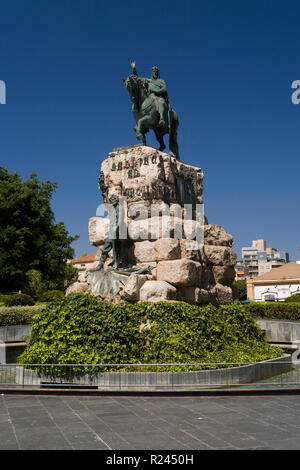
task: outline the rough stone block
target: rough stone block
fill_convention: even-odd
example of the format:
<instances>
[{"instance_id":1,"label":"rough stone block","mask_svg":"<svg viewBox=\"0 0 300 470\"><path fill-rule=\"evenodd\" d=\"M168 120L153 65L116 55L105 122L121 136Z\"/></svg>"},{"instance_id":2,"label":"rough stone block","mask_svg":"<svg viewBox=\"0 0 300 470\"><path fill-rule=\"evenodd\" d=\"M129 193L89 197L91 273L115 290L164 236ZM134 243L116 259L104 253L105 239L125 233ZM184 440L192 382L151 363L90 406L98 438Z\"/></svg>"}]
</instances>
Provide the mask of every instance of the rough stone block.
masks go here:
<instances>
[{"instance_id":1,"label":"rough stone block","mask_svg":"<svg viewBox=\"0 0 300 470\"><path fill-rule=\"evenodd\" d=\"M196 261L200 261L200 251L198 245L192 240L182 239L180 240L181 256L183 258L190 259Z\"/></svg>"},{"instance_id":2,"label":"rough stone block","mask_svg":"<svg viewBox=\"0 0 300 470\"><path fill-rule=\"evenodd\" d=\"M189 287L184 287L178 288L178 295L182 301L186 301L185 302L194 304L198 304L199 294L200 288L198 287L191 286Z\"/></svg>"},{"instance_id":3,"label":"rough stone block","mask_svg":"<svg viewBox=\"0 0 300 470\"><path fill-rule=\"evenodd\" d=\"M228 233L221 227L218 225L210 224L206 224L204 227L204 242L206 245L225 246L232 247L233 245L233 237Z\"/></svg>"},{"instance_id":4,"label":"rough stone block","mask_svg":"<svg viewBox=\"0 0 300 470\"><path fill-rule=\"evenodd\" d=\"M209 265L214 266L234 266L236 262L236 255L232 248L225 246L204 245L203 249L201 251L201 255L204 262L207 261Z\"/></svg>"},{"instance_id":5,"label":"rough stone block","mask_svg":"<svg viewBox=\"0 0 300 470\"><path fill-rule=\"evenodd\" d=\"M212 269L214 274L215 282L218 283L225 285L231 285L233 282L235 278L235 270L233 266L214 266Z\"/></svg>"},{"instance_id":6,"label":"rough stone block","mask_svg":"<svg viewBox=\"0 0 300 470\"><path fill-rule=\"evenodd\" d=\"M92 217L89 221L89 225L88 227L90 244L96 246L103 245L108 237L109 235L109 220L108 218L96 217Z\"/></svg>"},{"instance_id":7,"label":"rough stone block","mask_svg":"<svg viewBox=\"0 0 300 470\"><path fill-rule=\"evenodd\" d=\"M211 296L215 298L217 303L220 304L229 304L233 302L233 295L231 287L227 286L223 286L222 284L216 284L211 290Z\"/></svg>"},{"instance_id":8,"label":"rough stone block","mask_svg":"<svg viewBox=\"0 0 300 470\"><path fill-rule=\"evenodd\" d=\"M156 257L157 261L168 260L172 260L180 258L181 256L180 241L176 239L168 238L162 238L155 241L155 245Z\"/></svg>"},{"instance_id":9,"label":"rough stone block","mask_svg":"<svg viewBox=\"0 0 300 470\"><path fill-rule=\"evenodd\" d=\"M149 235L149 220L147 217L146 219L130 220L128 222L128 237L132 240L136 241L147 240L150 238Z\"/></svg>"},{"instance_id":10,"label":"rough stone block","mask_svg":"<svg viewBox=\"0 0 300 470\"><path fill-rule=\"evenodd\" d=\"M177 290L175 287L168 283L164 281L155 281L149 280L144 283L140 290L140 301L153 301L172 300L176 300Z\"/></svg>"},{"instance_id":11,"label":"rough stone block","mask_svg":"<svg viewBox=\"0 0 300 470\"><path fill-rule=\"evenodd\" d=\"M68 287L66 291L66 295L68 295L68 294L80 291L83 292L87 292L89 289L89 285L85 282L76 282L74 283Z\"/></svg>"},{"instance_id":12,"label":"rough stone block","mask_svg":"<svg viewBox=\"0 0 300 470\"><path fill-rule=\"evenodd\" d=\"M162 238L172 238L174 235L175 228L179 226L179 232L182 233L182 220L172 216L165 215L161 216L156 216L143 219L128 220L128 234L129 238L135 241L148 240L154 240Z\"/></svg>"},{"instance_id":13,"label":"rough stone block","mask_svg":"<svg viewBox=\"0 0 300 470\"><path fill-rule=\"evenodd\" d=\"M165 281L175 286L191 286L200 285L201 275L201 267L200 263L191 260L183 259L178 260L160 261L157 266L157 280Z\"/></svg>"},{"instance_id":14,"label":"rough stone block","mask_svg":"<svg viewBox=\"0 0 300 470\"><path fill-rule=\"evenodd\" d=\"M211 300L211 296L209 291L204 289L200 289L198 295L198 303L201 304L208 304Z\"/></svg>"},{"instance_id":15,"label":"rough stone block","mask_svg":"<svg viewBox=\"0 0 300 470\"><path fill-rule=\"evenodd\" d=\"M151 203L150 201L144 200L145 201L132 202L128 202L127 207L127 214L128 222L135 219L145 219L149 217L151 212Z\"/></svg>"},{"instance_id":16,"label":"rough stone block","mask_svg":"<svg viewBox=\"0 0 300 470\"><path fill-rule=\"evenodd\" d=\"M139 296L140 290L144 283L147 281L148 277L147 275L137 274L134 273L129 276L128 281L127 281L121 294L126 300L135 301L139 300Z\"/></svg>"},{"instance_id":17,"label":"rough stone block","mask_svg":"<svg viewBox=\"0 0 300 470\"><path fill-rule=\"evenodd\" d=\"M186 287L178 288L178 294L183 301L194 304L205 304L209 303L210 299L210 296L209 291L199 288L201 287L193 286L189 286L191 287Z\"/></svg>"},{"instance_id":18,"label":"rough stone block","mask_svg":"<svg viewBox=\"0 0 300 470\"><path fill-rule=\"evenodd\" d=\"M155 262L157 259L157 253L155 247L155 242L153 241L145 240L143 241L135 242L134 245L133 250L134 260L139 263L142 262Z\"/></svg>"},{"instance_id":19,"label":"rough stone block","mask_svg":"<svg viewBox=\"0 0 300 470\"><path fill-rule=\"evenodd\" d=\"M197 241L200 246L203 246L204 242L204 225L202 221L200 220L188 220L183 219L183 237L188 240L192 242L193 241Z\"/></svg>"},{"instance_id":20,"label":"rough stone block","mask_svg":"<svg viewBox=\"0 0 300 470\"><path fill-rule=\"evenodd\" d=\"M201 283L203 288L209 290L215 285L215 280L214 275L212 269L211 269L205 265L202 266Z\"/></svg>"},{"instance_id":21,"label":"rough stone block","mask_svg":"<svg viewBox=\"0 0 300 470\"><path fill-rule=\"evenodd\" d=\"M86 272L84 269L83 271L79 271L78 274L78 282L86 282Z\"/></svg>"}]
</instances>

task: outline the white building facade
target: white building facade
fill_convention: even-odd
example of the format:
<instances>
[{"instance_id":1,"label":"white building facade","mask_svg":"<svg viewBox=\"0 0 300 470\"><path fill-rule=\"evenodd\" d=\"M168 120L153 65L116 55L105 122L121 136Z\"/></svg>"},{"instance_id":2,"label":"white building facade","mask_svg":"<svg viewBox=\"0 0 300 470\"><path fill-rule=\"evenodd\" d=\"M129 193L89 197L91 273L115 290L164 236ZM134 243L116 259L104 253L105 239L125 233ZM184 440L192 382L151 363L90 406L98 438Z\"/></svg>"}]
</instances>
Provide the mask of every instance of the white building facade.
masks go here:
<instances>
[{"instance_id":1,"label":"white building facade","mask_svg":"<svg viewBox=\"0 0 300 470\"><path fill-rule=\"evenodd\" d=\"M247 278L247 294L249 299L253 301L283 301L288 297L295 294L300 293L300 265L292 262L280 267L273 269L269 272L254 279Z\"/></svg>"}]
</instances>

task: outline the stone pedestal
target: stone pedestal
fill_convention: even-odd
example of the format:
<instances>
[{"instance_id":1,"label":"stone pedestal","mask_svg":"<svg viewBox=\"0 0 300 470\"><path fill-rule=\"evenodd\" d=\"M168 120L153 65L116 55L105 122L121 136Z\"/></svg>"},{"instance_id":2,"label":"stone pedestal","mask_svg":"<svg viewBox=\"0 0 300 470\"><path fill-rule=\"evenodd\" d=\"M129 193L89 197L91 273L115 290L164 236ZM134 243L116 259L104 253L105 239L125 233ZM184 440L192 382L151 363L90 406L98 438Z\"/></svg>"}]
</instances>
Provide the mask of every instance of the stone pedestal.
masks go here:
<instances>
[{"instance_id":1,"label":"stone pedestal","mask_svg":"<svg viewBox=\"0 0 300 470\"><path fill-rule=\"evenodd\" d=\"M124 218L129 238L122 240L122 267L136 268L153 267L149 274L131 274L125 282L119 293L120 298L133 301L183 300L192 303L229 303L233 300L231 287L235 274L234 268L236 256L232 248L233 238L221 226L208 224L206 219L200 220L183 220L188 211L183 211L184 206L190 208L190 219L197 218L197 210L202 207L203 174L201 169L181 162L167 154L148 146L138 145L116 149L102 162L101 169L104 174L109 197L115 194L119 197L126 197L127 207ZM99 256L109 232L109 222L107 218L94 217L89 220L90 243L98 247ZM191 230L202 233L202 242L194 243L189 239Z\"/></svg>"}]
</instances>

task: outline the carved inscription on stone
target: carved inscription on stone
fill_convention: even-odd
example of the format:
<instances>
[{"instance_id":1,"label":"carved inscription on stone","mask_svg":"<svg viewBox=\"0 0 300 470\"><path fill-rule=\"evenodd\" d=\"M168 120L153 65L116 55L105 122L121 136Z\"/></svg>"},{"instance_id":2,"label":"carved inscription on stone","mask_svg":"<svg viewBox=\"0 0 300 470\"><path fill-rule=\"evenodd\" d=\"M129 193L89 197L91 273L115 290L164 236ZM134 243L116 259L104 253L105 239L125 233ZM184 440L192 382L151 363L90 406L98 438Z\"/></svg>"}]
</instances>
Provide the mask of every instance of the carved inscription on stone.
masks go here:
<instances>
[{"instance_id":1,"label":"carved inscription on stone","mask_svg":"<svg viewBox=\"0 0 300 470\"><path fill-rule=\"evenodd\" d=\"M137 158L133 158L129 160L126 159L125 161L113 162L111 166L111 171L120 171L124 169L126 169L127 173L127 176L129 179L133 178L140 177L140 175L139 168L143 165L149 165L149 163L156 164L159 166L164 162L157 159L157 155L153 155L152 157L146 156Z\"/></svg>"},{"instance_id":2,"label":"carved inscription on stone","mask_svg":"<svg viewBox=\"0 0 300 470\"><path fill-rule=\"evenodd\" d=\"M118 193L126 197L130 202L134 202L144 199L148 201L155 200L161 200L168 203L180 202L180 204L189 203L196 204L196 195L200 197L202 192L202 180L203 176L201 169L187 165L182 162L178 162L174 157L147 146L132 146L132 147L120 148L109 154L109 158L103 161L101 169L105 176L105 183L111 193L114 188L118 188Z\"/></svg>"}]
</instances>

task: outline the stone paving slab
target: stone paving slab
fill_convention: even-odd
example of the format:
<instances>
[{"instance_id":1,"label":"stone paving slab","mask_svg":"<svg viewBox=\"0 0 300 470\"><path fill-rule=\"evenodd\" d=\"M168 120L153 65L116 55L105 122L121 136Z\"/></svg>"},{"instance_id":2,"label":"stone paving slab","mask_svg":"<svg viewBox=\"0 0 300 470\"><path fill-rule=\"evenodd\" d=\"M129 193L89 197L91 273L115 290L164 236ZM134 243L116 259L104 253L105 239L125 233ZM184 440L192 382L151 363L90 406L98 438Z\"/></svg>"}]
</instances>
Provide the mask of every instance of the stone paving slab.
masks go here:
<instances>
[{"instance_id":1,"label":"stone paving slab","mask_svg":"<svg viewBox=\"0 0 300 470\"><path fill-rule=\"evenodd\" d=\"M84 450L160 450L281 449L300 449L300 399L298 395L293 396L201 397L118 397L73 396L1 395L0 400L0 450L48 450Z\"/></svg>"}]
</instances>

